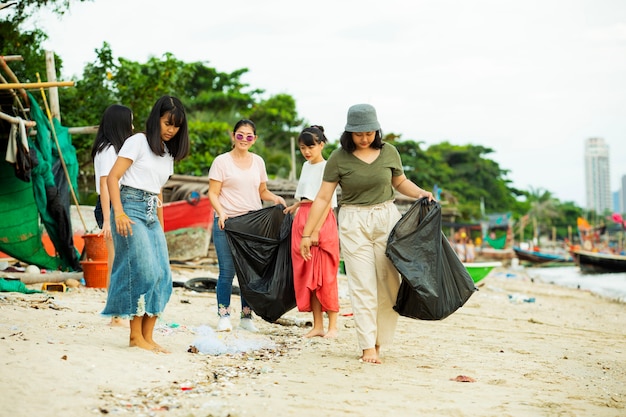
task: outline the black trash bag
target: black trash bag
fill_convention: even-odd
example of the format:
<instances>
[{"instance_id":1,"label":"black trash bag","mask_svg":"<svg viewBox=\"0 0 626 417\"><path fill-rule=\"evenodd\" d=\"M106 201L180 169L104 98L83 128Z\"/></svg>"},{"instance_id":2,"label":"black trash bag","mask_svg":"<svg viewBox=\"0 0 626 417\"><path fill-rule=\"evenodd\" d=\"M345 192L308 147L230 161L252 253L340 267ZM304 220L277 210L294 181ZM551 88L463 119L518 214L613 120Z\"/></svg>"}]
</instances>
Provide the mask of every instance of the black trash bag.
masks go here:
<instances>
[{"instance_id":1,"label":"black trash bag","mask_svg":"<svg viewBox=\"0 0 626 417\"><path fill-rule=\"evenodd\" d=\"M401 316L424 320L442 320L462 306L477 289L471 277L442 232L441 205L423 198L416 201L395 225L388 239L386 254L403 277L394 308Z\"/></svg>"},{"instance_id":2,"label":"black trash bag","mask_svg":"<svg viewBox=\"0 0 626 417\"><path fill-rule=\"evenodd\" d=\"M273 323L285 313L296 306L291 257L291 227L293 219L291 214L285 215L283 211L285 207L281 205L276 205L225 220L225 230L232 253L241 293L256 314L267 321Z\"/></svg>"}]
</instances>

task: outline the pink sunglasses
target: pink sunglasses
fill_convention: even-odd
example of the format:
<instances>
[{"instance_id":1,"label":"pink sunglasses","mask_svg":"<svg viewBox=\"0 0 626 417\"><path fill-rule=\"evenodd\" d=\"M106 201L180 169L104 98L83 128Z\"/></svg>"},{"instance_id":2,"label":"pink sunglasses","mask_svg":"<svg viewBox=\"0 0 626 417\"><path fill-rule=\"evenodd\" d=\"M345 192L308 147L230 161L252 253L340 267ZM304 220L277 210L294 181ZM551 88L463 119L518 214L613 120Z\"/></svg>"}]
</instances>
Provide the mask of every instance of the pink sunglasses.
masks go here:
<instances>
[{"instance_id":1,"label":"pink sunglasses","mask_svg":"<svg viewBox=\"0 0 626 417\"><path fill-rule=\"evenodd\" d=\"M236 139L240 141L245 139L246 141L250 142L254 140L255 138L255 136L250 134L246 136L240 133L236 133L235 136Z\"/></svg>"}]
</instances>

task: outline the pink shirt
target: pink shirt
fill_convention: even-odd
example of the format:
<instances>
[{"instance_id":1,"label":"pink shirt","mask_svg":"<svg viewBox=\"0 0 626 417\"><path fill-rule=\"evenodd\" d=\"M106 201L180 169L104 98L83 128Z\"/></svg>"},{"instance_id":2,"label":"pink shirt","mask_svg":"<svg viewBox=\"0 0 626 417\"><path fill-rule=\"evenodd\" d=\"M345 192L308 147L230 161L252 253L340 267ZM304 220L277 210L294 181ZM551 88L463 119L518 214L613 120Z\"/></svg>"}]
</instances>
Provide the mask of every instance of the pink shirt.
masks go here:
<instances>
[{"instance_id":1,"label":"pink shirt","mask_svg":"<svg viewBox=\"0 0 626 417\"><path fill-rule=\"evenodd\" d=\"M262 158L256 154L251 153L252 159L252 165L247 169L241 169L235 164L230 152L219 155L216 157L211 166L209 172L209 180L220 181L222 185L219 197L219 201L225 214L230 217L238 216L262 208L262 202L259 193L259 188L262 183L266 183L268 179L264 162Z\"/></svg>"}]
</instances>

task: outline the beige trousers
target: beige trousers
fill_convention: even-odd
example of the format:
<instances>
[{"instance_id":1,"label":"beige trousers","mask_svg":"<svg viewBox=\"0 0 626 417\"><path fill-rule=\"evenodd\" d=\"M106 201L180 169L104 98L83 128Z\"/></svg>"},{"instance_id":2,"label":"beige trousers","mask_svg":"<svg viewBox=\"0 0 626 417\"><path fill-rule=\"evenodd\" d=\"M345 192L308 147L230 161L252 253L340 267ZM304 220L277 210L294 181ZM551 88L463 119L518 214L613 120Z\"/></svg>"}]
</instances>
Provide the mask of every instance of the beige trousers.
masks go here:
<instances>
[{"instance_id":1,"label":"beige trousers","mask_svg":"<svg viewBox=\"0 0 626 417\"><path fill-rule=\"evenodd\" d=\"M393 309L400 284L400 275L385 254L386 245L389 234L401 216L393 201L370 206L341 206L338 219L340 243L345 266L359 347L363 350L392 343L399 314Z\"/></svg>"}]
</instances>

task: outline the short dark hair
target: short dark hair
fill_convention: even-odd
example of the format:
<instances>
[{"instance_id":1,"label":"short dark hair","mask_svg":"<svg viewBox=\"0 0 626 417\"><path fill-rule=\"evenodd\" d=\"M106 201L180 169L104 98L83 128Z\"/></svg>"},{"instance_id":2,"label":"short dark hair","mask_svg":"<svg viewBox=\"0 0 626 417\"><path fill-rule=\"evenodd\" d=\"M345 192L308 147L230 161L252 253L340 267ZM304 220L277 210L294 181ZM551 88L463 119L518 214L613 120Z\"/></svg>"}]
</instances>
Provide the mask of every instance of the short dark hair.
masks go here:
<instances>
[{"instance_id":1,"label":"short dark hair","mask_svg":"<svg viewBox=\"0 0 626 417\"><path fill-rule=\"evenodd\" d=\"M341 147L349 153L353 153L356 149L356 145L352 139L353 132L344 131L340 137L340 141ZM374 141L370 145L370 147L376 149L382 149L384 144L382 141L382 131L378 129L375 133L375 137Z\"/></svg>"},{"instance_id":2,"label":"short dark hair","mask_svg":"<svg viewBox=\"0 0 626 417\"><path fill-rule=\"evenodd\" d=\"M164 95L155 103L146 122L146 136L150 147L153 153L160 156L166 154L162 146L160 118L167 114L169 121L175 126L180 128L177 133L167 144L167 148L175 161L181 160L188 155L190 148L187 120L185 110L183 104L178 98L168 95Z\"/></svg>"}]
</instances>

